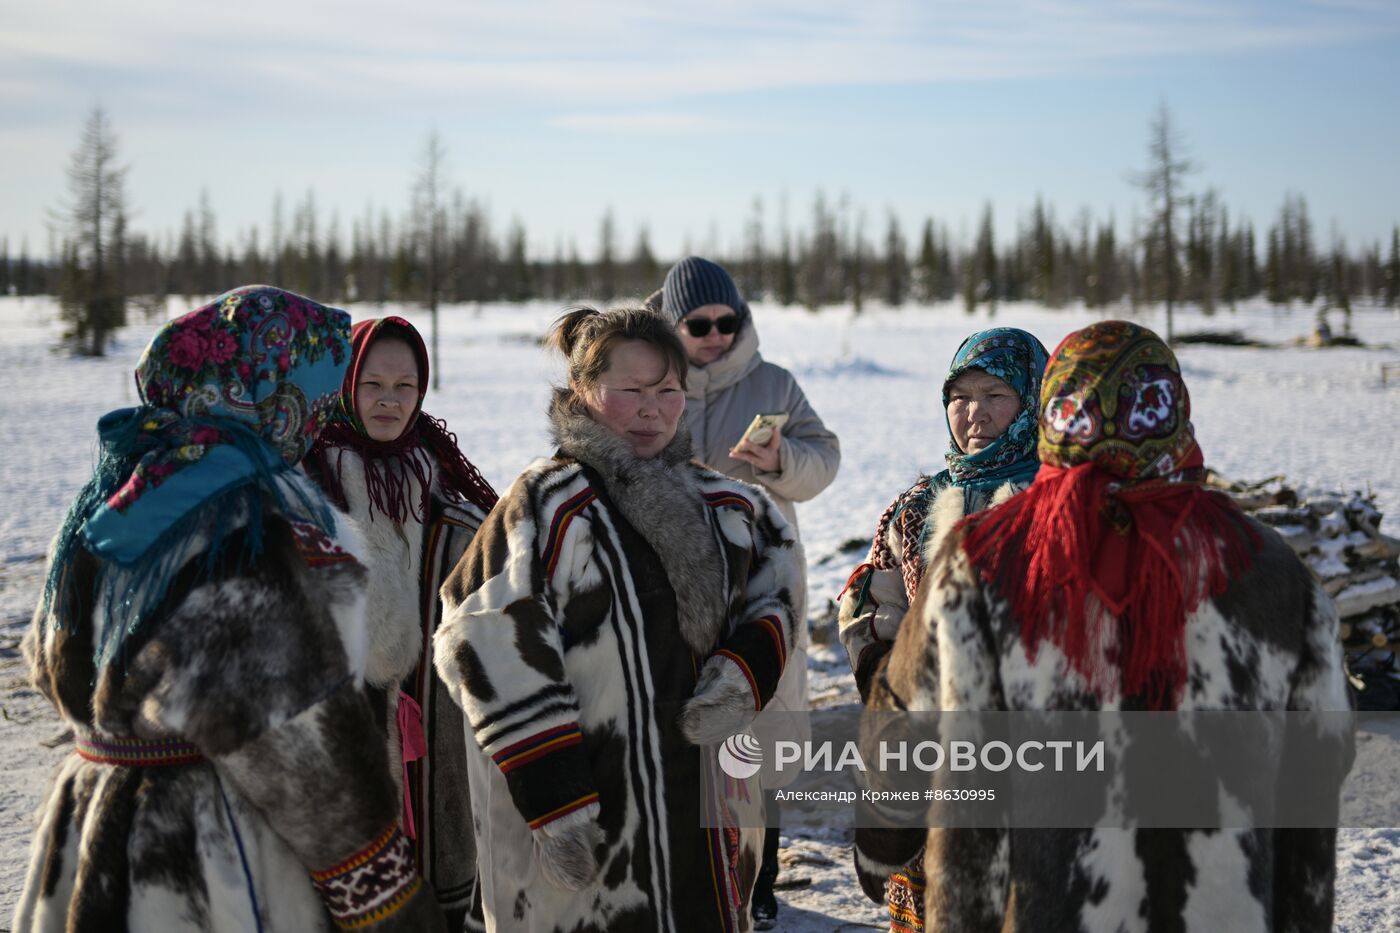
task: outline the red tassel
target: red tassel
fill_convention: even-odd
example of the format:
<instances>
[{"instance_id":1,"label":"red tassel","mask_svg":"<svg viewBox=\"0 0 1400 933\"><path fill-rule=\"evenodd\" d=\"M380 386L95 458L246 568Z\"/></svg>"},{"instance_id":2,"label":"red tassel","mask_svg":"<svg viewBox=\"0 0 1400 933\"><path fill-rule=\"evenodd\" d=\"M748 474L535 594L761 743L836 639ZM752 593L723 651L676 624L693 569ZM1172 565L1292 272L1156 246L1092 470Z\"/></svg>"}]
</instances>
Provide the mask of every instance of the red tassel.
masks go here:
<instances>
[{"instance_id":1,"label":"red tassel","mask_svg":"<svg viewBox=\"0 0 1400 933\"><path fill-rule=\"evenodd\" d=\"M1115 488L1115 477L1089 463L1065 469L1043 464L1032 486L1000 507L963 519L964 549L978 573L1008 601L1029 658L1034 662L1041 644L1049 639L1102 699L1117 693L1142 698L1150 709L1172 709L1179 701L1187 672L1184 632L1186 618L1203 600L1219 594L1249 565L1259 538L1229 498L1190 482L1146 481ZM1105 656L1102 647L1111 633L1104 629L1111 619L1116 626L1117 652Z\"/></svg>"}]
</instances>

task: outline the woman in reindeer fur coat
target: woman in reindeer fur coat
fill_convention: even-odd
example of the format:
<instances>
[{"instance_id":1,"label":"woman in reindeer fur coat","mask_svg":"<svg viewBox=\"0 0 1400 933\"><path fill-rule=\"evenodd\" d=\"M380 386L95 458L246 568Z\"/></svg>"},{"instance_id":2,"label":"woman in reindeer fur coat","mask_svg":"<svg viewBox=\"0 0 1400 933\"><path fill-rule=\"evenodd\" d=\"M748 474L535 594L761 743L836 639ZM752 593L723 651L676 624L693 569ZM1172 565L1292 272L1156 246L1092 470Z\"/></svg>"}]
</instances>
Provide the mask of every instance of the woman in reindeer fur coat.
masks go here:
<instances>
[{"instance_id":1,"label":"woman in reindeer fur coat","mask_svg":"<svg viewBox=\"0 0 1400 933\"><path fill-rule=\"evenodd\" d=\"M435 664L465 712L479 748L469 763L477 840L487 927L498 930L639 933L746 930L763 829L757 792L718 773L714 744L743 729L772 696L795 636L794 602L801 577L793 532L763 492L694 463L682 417L687 359L670 324L651 311L577 309L562 317L551 338L568 360L568 387L556 391L549 414L559 452L528 467L492 512L443 590L446 618L435 639Z\"/></svg>"},{"instance_id":2,"label":"woman in reindeer fur coat","mask_svg":"<svg viewBox=\"0 0 1400 933\"><path fill-rule=\"evenodd\" d=\"M341 928L418 931L444 929L441 912L423 884L398 824L400 803L361 680L365 663L365 575L357 539L295 465L308 450L335 400L349 354L349 315L276 289L250 286L163 326L137 365L141 407L110 412L99 423L102 458L56 538L46 593L23 644L35 683L74 731L75 752L61 764L41 812L28 874L11 929L18 931L311 931Z\"/></svg>"},{"instance_id":3,"label":"woman in reindeer fur coat","mask_svg":"<svg viewBox=\"0 0 1400 933\"><path fill-rule=\"evenodd\" d=\"M1203 458L1190 424L1190 401L1174 354L1154 333L1129 323L1109 320L1069 335L1051 357L1041 392L1040 471L1030 488L1001 505L969 517L947 535L930 564L885 668L872 685L870 706L885 709L962 711L1015 710L1347 710L1336 609L1320 584L1277 535L1245 516L1227 496L1202 486ZM1321 931L1331 929L1336 831L1324 829L934 829L925 835L926 919L930 930L1053 933ZM878 898L882 879L920 843L898 830L860 829L856 838L857 869L866 892ZM1343 775L1349 763L1349 735L1325 734L1334 754L1320 755ZM1279 760L1260 759L1261 780L1279 774Z\"/></svg>"},{"instance_id":4,"label":"woman in reindeer fur coat","mask_svg":"<svg viewBox=\"0 0 1400 933\"><path fill-rule=\"evenodd\" d=\"M1012 328L994 328L969 335L957 350L943 383L942 399L951 445L946 455L947 469L921 479L893 501L880 518L867 560L855 569L840 597L838 624L862 698L869 696L871 681L888 660L898 629L925 573L926 557L961 518L1006 500L1030 484L1039 466L1036 449L1040 385L1048 354L1038 339L1028 332ZM923 872L919 855L890 876L885 890L893 933L923 931Z\"/></svg>"},{"instance_id":5,"label":"woman in reindeer fur coat","mask_svg":"<svg viewBox=\"0 0 1400 933\"><path fill-rule=\"evenodd\" d=\"M444 424L421 410L429 383L429 361L425 343L411 323L399 316L361 321L351 331L352 354L336 413L307 458L310 473L337 506L350 514L364 538L369 572L367 690L386 736L393 771L404 796L403 829L412 842L419 867L455 928L470 905L476 868L466 779L466 741L461 712L431 670L430 641L442 617L437 592L498 497L463 453Z\"/></svg>"}]
</instances>

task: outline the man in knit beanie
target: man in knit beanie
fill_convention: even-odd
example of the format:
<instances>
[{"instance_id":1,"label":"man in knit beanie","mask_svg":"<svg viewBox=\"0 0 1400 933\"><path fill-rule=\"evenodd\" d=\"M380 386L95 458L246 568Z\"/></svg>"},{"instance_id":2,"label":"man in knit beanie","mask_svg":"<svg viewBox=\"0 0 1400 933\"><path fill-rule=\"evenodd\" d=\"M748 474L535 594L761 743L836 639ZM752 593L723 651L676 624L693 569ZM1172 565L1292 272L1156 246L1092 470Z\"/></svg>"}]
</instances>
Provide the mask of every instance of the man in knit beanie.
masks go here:
<instances>
[{"instance_id":1,"label":"man in knit beanie","mask_svg":"<svg viewBox=\"0 0 1400 933\"><path fill-rule=\"evenodd\" d=\"M790 372L762 358L752 314L729 273L720 265L695 255L679 261L667 274L662 289L647 300L647 305L674 321L690 362L686 390L686 415L697 458L713 469L763 488L797 529L795 502L812 499L833 481L840 462L839 439L824 426ZM801 644L793 647L777 691L763 714L793 718L798 730L806 732L806 625L800 627ZM772 800L764 856L751 904L757 930L773 928L778 907L773 887L778 873L778 827L776 804ZM787 415L787 422L760 445L741 438L757 414ZM805 619L805 576L800 604Z\"/></svg>"}]
</instances>

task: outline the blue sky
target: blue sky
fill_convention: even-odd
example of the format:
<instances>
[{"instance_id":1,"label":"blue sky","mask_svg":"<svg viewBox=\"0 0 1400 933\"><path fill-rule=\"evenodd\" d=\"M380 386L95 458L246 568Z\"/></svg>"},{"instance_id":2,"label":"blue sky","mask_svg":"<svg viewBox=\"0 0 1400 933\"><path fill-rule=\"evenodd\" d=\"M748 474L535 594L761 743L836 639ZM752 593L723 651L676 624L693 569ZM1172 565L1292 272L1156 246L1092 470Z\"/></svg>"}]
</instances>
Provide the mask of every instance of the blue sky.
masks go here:
<instances>
[{"instance_id":1,"label":"blue sky","mask_svg":"<svg viewBox=\"0 0 1400 933\"><path fill-rule=\"evenodd\" d=\"M1387 238L1400 213L1400 1L1372 0L1089 3L1073 0L807 2L587 3L540 0L382 3L249 0L238 4L0 0L0 236L44 253L48 212L65 198L65 166L89 109L100 100L118 132L137 229L172 232L207 187L223 239L237 243L254 223L266 241L275 191L291 206L312 190L325 219L338 210L343 234L368 206L402 216L427 134L436 127L447 147L449 180L488 205L499 228L518 216L542 253L571 240L591 256L603 211L613 210L625 250L645 223L661 256L737 245L755 196L763 199L769 232L776 232L782 202L793 225L806 225L816 190L847 199L877 241L892 210L911 238L927 215L970 238L984 202L992 202L1000 237L1008 237L1039 194L1067 224L1086 207L1097 220L1113 214L1122 233L1145 208L1129 176L1145 162L1147 122L1165 100L1199 169L1189 184L1217 189L1234 216L1245 215L1262 234L1289 190L1305 194L1322 245L1337 231L1350 245Z\"/></svg>"}]
</instances>

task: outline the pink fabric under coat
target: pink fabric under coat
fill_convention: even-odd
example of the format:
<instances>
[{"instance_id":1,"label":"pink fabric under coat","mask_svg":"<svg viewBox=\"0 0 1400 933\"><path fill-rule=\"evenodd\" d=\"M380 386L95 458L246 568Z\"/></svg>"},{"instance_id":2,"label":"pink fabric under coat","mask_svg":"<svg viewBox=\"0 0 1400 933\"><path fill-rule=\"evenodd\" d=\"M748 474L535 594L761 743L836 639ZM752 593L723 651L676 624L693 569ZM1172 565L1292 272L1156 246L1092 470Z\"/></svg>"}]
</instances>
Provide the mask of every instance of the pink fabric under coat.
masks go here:
<instances>
[{"instance_id":1,"label":"pink fabric under coat","mask_svg":"<svg viewBox=\"0 0 1400 933\"><path fill-rule=\"evenodd\" d=\"M408 766L410 762L420 759L427 753L427 743L423 728L421 706L410 696L400 690L396 716L402 749L403 787L403 824L405 835L416 840L416 830L410 794Z\"/></svg>"}]
</instances>

